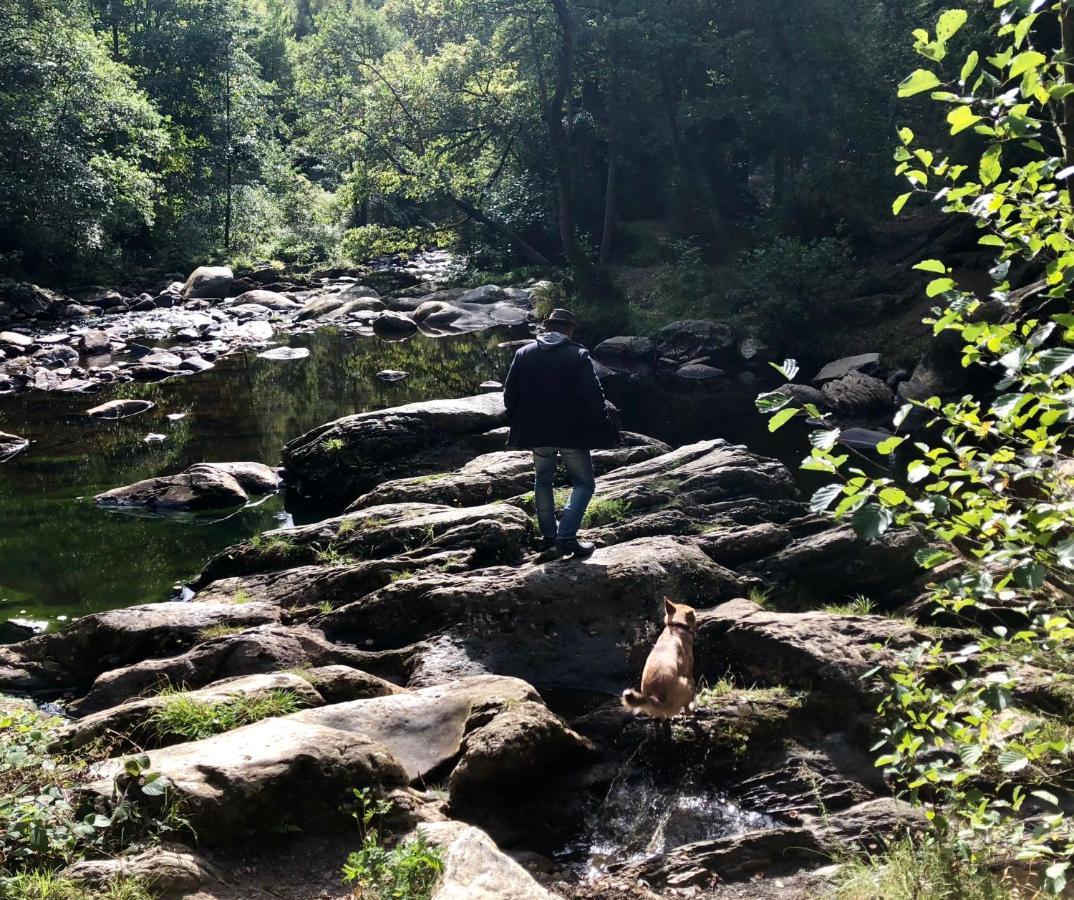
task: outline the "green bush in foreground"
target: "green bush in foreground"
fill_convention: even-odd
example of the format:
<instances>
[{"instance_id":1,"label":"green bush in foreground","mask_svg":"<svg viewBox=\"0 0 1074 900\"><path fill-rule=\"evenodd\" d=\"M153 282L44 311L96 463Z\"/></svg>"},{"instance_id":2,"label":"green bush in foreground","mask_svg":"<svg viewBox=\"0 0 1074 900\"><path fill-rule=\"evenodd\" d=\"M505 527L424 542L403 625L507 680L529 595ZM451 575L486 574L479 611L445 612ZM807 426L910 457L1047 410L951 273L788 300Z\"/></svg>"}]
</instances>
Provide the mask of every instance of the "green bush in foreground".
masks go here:
<instances>
[{"instance_id":1,"label":"green bush in foreground","mask_svg":"<svg viewBox=\"0 0 1074 900\"><path fill-rule=\"evenodd\" d=\"M428 900L444 868L439 849L433 846L420 834L389 849L382 844L380 833L373 823L391 810L391 801L372 799L368 789L354 791L361 807L355 814L362 840L360 849L350 854L343 868L344 882L354 886L356 900Z\"/></svg>"},{"instance_id":2,"label":"green bush in foreground","mask_svg":"<svg viewBox=\"0 0 1074 900\"><path fill-rule=\"evenodd\" d=\"M813 450L802 466L837 478L813 495L812 509L849 518L860 537L874 540L894 525L917 526L934 542L917 556L924 569L947 565L930 589L936 610L961 621L970 634L965 640L931 640L918 646L890 676L889 692L880 709L885 721L878 762L896 790L923 806L937 834L974 867L1029 868L1050 893L1063 891L1074 850L1074 820L1066 814L1074 789L1067 721L1015 707L1027 687L1068 682L1074 671L1071 577L1074 572L1074 484L1068 463L1074 432L1074 320L1068 296L1074 277L1074 211L1070 195L1074 166L1074 23L1074 7L1054 0L996 0L998 53L988 56L974 49L953 66L947 61L952 40L969 17L962 9L942 13L933 32L917 29L915 49L929 62L900 83L899 96L923 94L944 105L951 135L961 134L957 161L941 149L924 148L910 129L901 129L896 170L911 186L893 205L896 213L917 194L943 204L944 211L971 216L980 231L979 244L995 250L990 308L958 285L948 264L931 258L914 267L934 276L925 291L938 302L929 321L935 333L952 332L961 338L963 365L989 374L996 390L947 402L937 397L915 400L898 411L896 428L914 415L920 440L895 435L877 447L881 457L897 453L894 473L856 459L839 444L840 430L813 406L798 407L781 392L757 398L774 431L801 412L823 423L809 436ZM1009 275L1014 261L1040 275L1041 285L1029 293L1013 291ZM798 367L790 360L780 368L791 379ZM968 151L974 140L983 148L975 160Z\"/></svg>"},{"instance_id":3,"label":"green bush in foreground","mask_svg":"<svg viewBox=\"0 0 1074 900\"><path fill-rule=\"evenodd\" d=\"M27 873L0 879L0 900L154 900L154 896L140 879L118 879L98 888L90 888L43 871Z\"/></svg>"}]
</instances>

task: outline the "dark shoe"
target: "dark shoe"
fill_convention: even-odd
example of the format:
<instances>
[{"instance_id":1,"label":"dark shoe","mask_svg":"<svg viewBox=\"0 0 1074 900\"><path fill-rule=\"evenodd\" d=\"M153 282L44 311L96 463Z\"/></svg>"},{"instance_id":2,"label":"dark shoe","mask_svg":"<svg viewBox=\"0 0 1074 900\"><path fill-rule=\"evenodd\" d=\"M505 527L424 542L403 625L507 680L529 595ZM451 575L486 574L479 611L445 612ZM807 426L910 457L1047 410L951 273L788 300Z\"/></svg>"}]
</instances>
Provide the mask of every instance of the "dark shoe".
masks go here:
<instances>
[{"instance_id":1,"label":"dark shoe","mask_svg":"<svg viewBox=\"0 0 1074 900\"><path fill-rule=\"evenodd\" d=\"M576 538L563 540L563 538L556 541L556 549L560 556L571 556L577 558L587 557L593 553L596 548L594 543L580 540Z\"/></svg>"}]
</instances>

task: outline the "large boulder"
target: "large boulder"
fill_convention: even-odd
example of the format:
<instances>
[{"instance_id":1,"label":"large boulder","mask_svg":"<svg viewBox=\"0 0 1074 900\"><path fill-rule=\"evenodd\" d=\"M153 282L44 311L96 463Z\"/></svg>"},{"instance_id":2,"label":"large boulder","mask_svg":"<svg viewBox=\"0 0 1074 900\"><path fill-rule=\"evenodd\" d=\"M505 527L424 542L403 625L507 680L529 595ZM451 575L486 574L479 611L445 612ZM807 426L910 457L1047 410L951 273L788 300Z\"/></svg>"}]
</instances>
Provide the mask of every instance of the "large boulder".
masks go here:
<instances>
[{"instance_id":1,"label":"large boulder","mask_svg":"<svg viewBox=\"0 0 1074 900\"><path fill-rule=\"evenodd\" d=\"M466 445L466 438L507 424L502 395L481 394L459 399L422 402L349 416L318 427L287 444L283 450L284 464L300 491L341 508L360 494L391 478L436 470L442 471L472 454L459 453Z\"/></svg>"},{"instance_id":2,"label":"large boulder","mask_svg":"<svg viewBox=\"0 0 1074 900\"><path fill-rule=\"evenodd\" d=\"M735 337L730 327L724 324L705 320L684 320L672 323L659 330L654 338L658 356L681 365L694 361L705 361L715 365L728 365L733 363L736 354Z\"/></svg>"},{"instance_id":3,"label":"large boulder","mask_svg":"<svg viewBox=\"0 0 1074 900\"><path fill-rule=\"evenodd\" d=\"M359 297L353 296L348 292L320 296L308 301L302 308L297 317L299 321L311 320L324 321L334 321L343 319L355 312L380 312L386 309L385 304L376 295Z\"/></svg>"},{"instance_id":4,"label":"large boulder","mask_svg":"<svg viewBox=\"0 0 1074 900\"><path fill-rule=\"evenodd\" d=\"M258 305L274 311L283 312L292 312L301 308L299 304L285 295L272 291L260 289L255 289L244 293L238 296L231 302L232 307L248 304Z\"/></svg>"},{"instance_id":5,"label":"large boulder","mask_svg":"<svg viewBox=\"0 0 1074 900\"><path fill-rule=\"evenodd\" d=\"M111 344L109 336L106 332L96 329L90 329L82 333L79 339L79 348L80 352L89 357L101 356L110 352Z\"/></svg>"},{"instance_id":6,"label":"large boulder","mask_svg":"<svg viewBox=\"0 0 1074 900\"><path fill-rule=\"evenodd\" d=\"M653 340L647 337L637 336L616 336L605 340L596 346L593 352L593 357L598 360L613 367L624 363L629 366L650 363L655 360L657 349Z\"/></svg>"},{"instance_id":7,"label":"large boulder","mask_svg":"<svg viewBox=\"0 0 1074 900\"><path fill-rule=\"evenodd\" d=\"M86 414L90 417L104 419L119 419L138 414L152 409L156 406L152 401L135 399L115 399L86 410Z\"/></svg>"},{"instance_id":8,"label":"large boulder","mask_svg":"<svg viewBox=\"0 0 1074 900\"><path fill-rule=\"evenodd\" d=\"M206 630L219 627L240 628L283 621L285 614L279 607L258 603L208 603L162 602L131 607L83 616L56 631L0 648L0 689L45 691L72 688L86 685L103 672L152 657L164 656L185 650L199 641Z\"/></svg>"},{"instance_id":9,"label":"large boulder","mask_svg":"<svg viewBox=\"0 0 1074 900\"><path fill-rule=\"evenodd\" d=\"M663 597L668 596L703 607L735 595L742 585L737 575L713 562L692 540L669 537L644 538L597 550L590 558L484 569L459 575L431 574L400 580L315 620L331 637L371 648L397 648L425 640L413 653L410 684L432 684L450 675L496 672L526 679L540 686L617 692L636 680L662 620Z\"/></svg>"},{"instance_id":10,"label":"large boulder","mask_svg":"<svg viewBox=\"0 0 1074 900\"><path fill-rule=\"evenodd\" d=\"M414 334L418 329L417 324L409 317L400 313L386 311L379 314L372 322L373 332L379 336L391 338L400 338Z\"/></svg>"},{"instance_id":11,"label":"large boulder","mask_svg":"<svg viewBox=\"0 0 1074 900\"><path fill-rule=\"evenodd\" d=\"M234 279L234 274L231 268L226 266L202 266L195 269L188 277L182 288L182 296L187 299L210 298L224 298L230 293Z\"/></svg>"},{"instance_id":12,"label":"large boulder","mask_svg":"<svg viewBox=\"0 0 1074 900\"><path fill-rule=\"evenodd\" d=\"M836 411L845 415L864 415L891 409L894 399L893 391L884 381L858 371L853 371L841 377L826 381L821 388L821 392L827 404Z\"/></svg>"},{"instance_id":13,"label":"large boulder","mask_svg":"<svg viewBox=\"0 0 1074 900\"><path fill-rule=\"evenodd\" d=\"M57 317L70 302L68 298L48 289L26 282L2 281L0 285L0 326L10 323L41 317Z\"/></svg>"},{"instance_id":14,"label":"large boulder","mask_svg":"<svg viewBox=\"0 0 1074 900\"><path fill-rule=\"evenodd\" d=\"M784 613L767 610L751 601L739 598L698 614L697 653L705 662L705 669L715 677L730 670L746 684L787 685L825 691L842 700L855 701L870 709L875 702L876 686L862 678L878 667L892 667L901 653L924 639L924 634L907 623L880 616L848 616L819 611Z\"/></svg>"},{"instance_id":15,"label":"large boulder","mask_svg":"<svg viewBox=\"0 0 1074 900\"><path fill-rule=\"evenodd\" d=\"M245 504L250 499L235 477L212 465L197 465L179 474L148 479L102 493L94 497L94 502L101 506L124 507L138 507L161 511L197 511L222 510Z\"/></svg>"}]
</instances>

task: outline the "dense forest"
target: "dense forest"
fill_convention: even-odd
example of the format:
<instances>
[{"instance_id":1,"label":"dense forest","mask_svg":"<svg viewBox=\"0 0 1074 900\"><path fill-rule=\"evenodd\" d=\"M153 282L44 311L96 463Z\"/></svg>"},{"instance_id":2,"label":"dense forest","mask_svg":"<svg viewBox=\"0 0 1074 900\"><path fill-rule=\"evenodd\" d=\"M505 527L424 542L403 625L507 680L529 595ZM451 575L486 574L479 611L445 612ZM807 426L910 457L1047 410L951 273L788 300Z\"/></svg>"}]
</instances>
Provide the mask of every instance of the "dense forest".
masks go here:
<instances>
[{"instance_id":1,"label":"dense forest","mask_svg":"<svg viewBox=\"0 0 1074 900\"><path fill-rule=\"evenodd\" d=\"M769 258L777 271L792 260L821 276L869 243L872 228L888 218L893 184L888 162L896 129L914 110L897 106L894 87L908 69L912 50L902 38L934 15L931 0L893 4L874 0L806 0L779 8L736 0L569 0L3 0L0 20L0 271L63 285L146 272L182 271L203 262L311 264L359 262L377 254L431 244L459 246L487 271L526 265L563 269L579 287L604 292L609 265L667 260L695 264Z\"/></svg>"}]
</instances>

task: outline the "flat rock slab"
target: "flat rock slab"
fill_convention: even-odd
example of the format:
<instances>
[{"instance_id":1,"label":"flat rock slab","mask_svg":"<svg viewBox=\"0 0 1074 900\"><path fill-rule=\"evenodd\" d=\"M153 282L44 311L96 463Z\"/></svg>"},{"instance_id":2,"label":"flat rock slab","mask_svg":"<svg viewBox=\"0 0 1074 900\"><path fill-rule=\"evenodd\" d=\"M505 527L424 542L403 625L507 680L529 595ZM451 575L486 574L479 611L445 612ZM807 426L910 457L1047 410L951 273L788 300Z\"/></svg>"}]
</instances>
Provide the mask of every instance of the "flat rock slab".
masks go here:
<instances>
[{"instance_id":1,"label":"flat rock slab","mask_svg":"<svg viewBox=\"0 0 1074 900\"><path fill-rule=\"evenodd\" d=\"M310 354L309 348L303 347L278 347L258 353L258 358L270 360L297 360L307 358Z\"/></svg>"},{"instance_id":2,"label":"flat rock slab","mask_svg":"<svg viewBox=\"0 0 1074 900\"><path fill-rule=\"evenodd\" d=\"M865 374L872 374L879 368L881 360L880 353L865 353L836 360L825 365L816 375L813 379L813 383L819 385L829 381L841 378L852 372L861 372Z\"/></svg>"},{"instance_id":3,"label":"flat rock slab","mask_svg":"<svg viewBox=\"0 0 1074 900\"><path fill-rule=\"evenodd\" d=\"M715 563L691 540L658 536L599 549L586 560L568 560L480 570L466 575L423 575L394 583L316 620L331 635L373 647L398 648L428 639L416 652L411 684L430 684L442 680L446 673L496 672L523 678L540 686L579 688L617 693L636 680L658 631L664 595L705 607L735 595L741 586L737 575Z\"/></svg>"},{"instance_id":4,"label":"flat rock slab","mask_svg":"<svg viewBox=\"0 0 1074 900\"><path fill-rule=\"evenodd\" d=\"M739 598L698 614L697 655L705 660L706 671L718 675L732 670L743 682L811 688L872 708L877 687L862 678L874 668L894 666L899 654L925 638L924 633L905 623L882 616L849 616L818 611L787 613L766 610L751 601Z\"/></svg>"},{"instance_id":5,"label":"flat rock slab","mask_svg":"<svg viewBox=\"0 0 1074 900\"><path fill-rule=\"evenodd\" d=\"M152 889L155 895L169 896L190 894L224 879L221 873L199 855L181 845L161 845L133 855L111 859L82 860L62 870L60 878L81 884L106 889L118 879L135 879Z\"/></svg>"},{"instance_id":6,"label":"flat rock slab","mask_svg":"<svg viewBox=\"0 0 1074 900\"><path fill-rule=\"evenodd\" d=\"M124 418L145 412L154 408L156 404L148 400L126 399L117 399L99 405L87 410L86 414L91 417L103 419L117 419Z\"/></svg>"},{"instance_id":7,"label":"flat rock slab","mask_svg":"<svg viewBox=\"0 0 1074 900\"><path fill-rule=\"evenodd\" d=\"M481 394L456 400L429 401L349 416L318 427L287 444L283 451L284 463L300 491L316 497L322 502L338 503L340 508L365 491L390 478L413 473L416 455L437 448L468 435L479 434L507 424L502 396L498 394Z\"/></svg>"}]
</instances>

